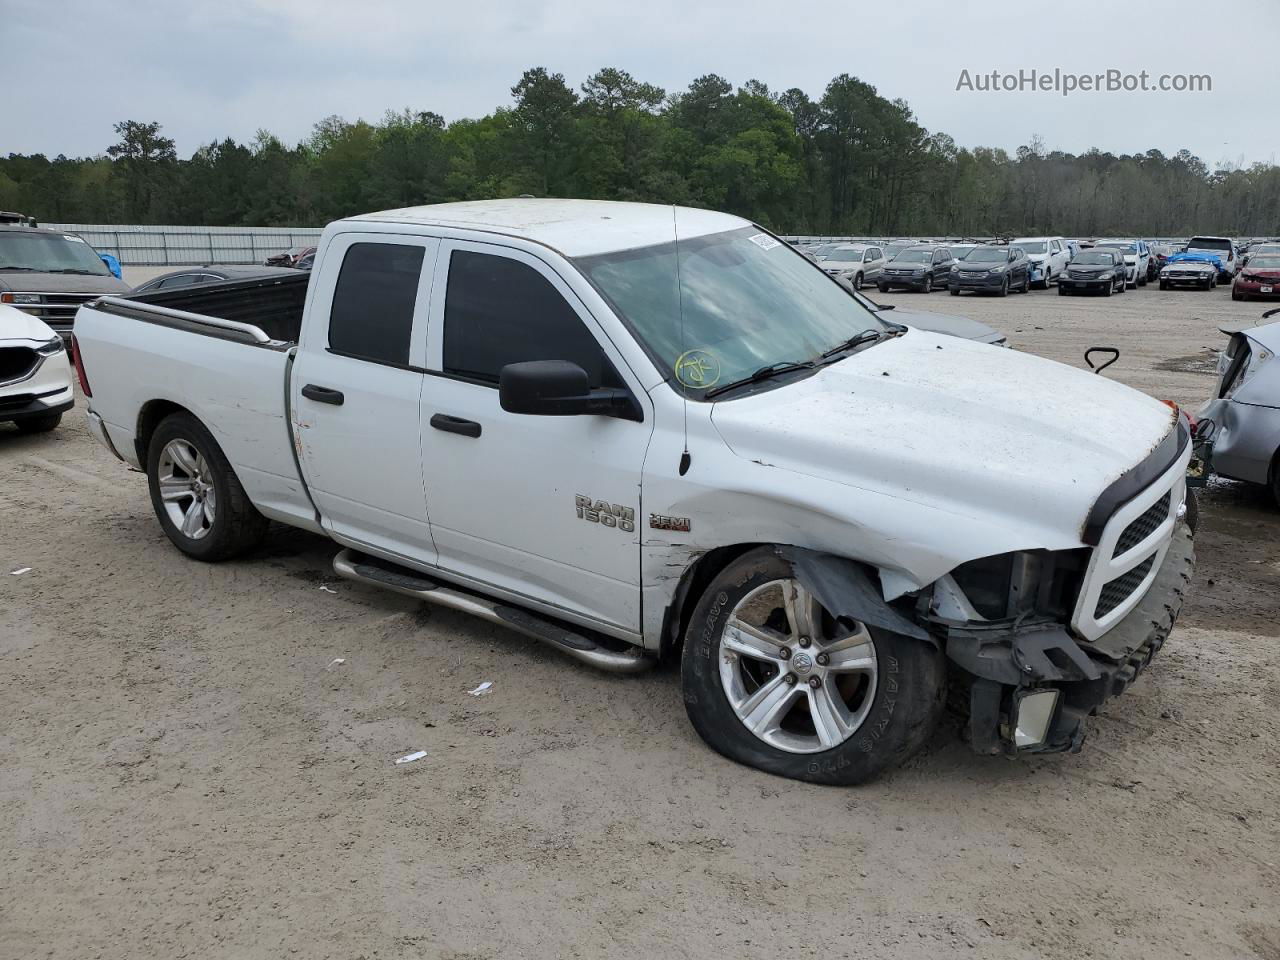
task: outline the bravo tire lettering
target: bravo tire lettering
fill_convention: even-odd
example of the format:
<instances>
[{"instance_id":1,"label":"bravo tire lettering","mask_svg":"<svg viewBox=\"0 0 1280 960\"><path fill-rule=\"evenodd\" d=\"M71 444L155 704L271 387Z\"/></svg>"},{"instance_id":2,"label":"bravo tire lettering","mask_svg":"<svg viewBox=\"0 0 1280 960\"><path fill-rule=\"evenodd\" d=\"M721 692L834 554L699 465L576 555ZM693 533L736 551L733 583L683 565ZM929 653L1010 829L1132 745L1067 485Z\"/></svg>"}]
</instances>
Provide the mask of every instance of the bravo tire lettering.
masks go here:
<instances>
[{"instance_id":1,"label":"bravo tire lettering","mask_svg":"<svg viewBox=\"0 0 1280 960\"><path fill-rule=\"evenodd\" d=\"M595 500L583 495L575 495L575 510L578 518L608 527L615 527L625 532L633 532L635 528L635 509L617 504L611 504L602 500Z\"/></svg>"}]
</instances>

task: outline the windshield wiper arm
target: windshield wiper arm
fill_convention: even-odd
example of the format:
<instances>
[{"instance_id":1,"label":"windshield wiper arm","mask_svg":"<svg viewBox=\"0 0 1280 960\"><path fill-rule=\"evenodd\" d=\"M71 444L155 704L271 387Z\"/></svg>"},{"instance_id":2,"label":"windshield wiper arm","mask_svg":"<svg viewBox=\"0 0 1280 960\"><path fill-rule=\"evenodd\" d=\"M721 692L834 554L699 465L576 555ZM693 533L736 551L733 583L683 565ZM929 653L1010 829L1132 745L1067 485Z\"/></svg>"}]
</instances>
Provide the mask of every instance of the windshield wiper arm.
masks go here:
<instances>
[{"instance_id":1,"label":"windshield wiper arm","mask_svg":"<svg viewBox=\"0 0 1280 960\"><path fill-rule=\"evenodd\" d=\"M821 354L818 360L827 360L837 355L854 349L861 345L877 341L886 336L893 335L886 331L878 330L873 328L869 328L856 335L834 346Z\"/></svg>"},{"instance_id":2,"label":"windshield wiper arm","mask_svg":"<svg viewBox=\"0 0 1280 960\"><path fill-rule=\"evenodd\" d=\"M106 275L104 274L98 274L93 271L75 268L59 268L42 272L54 274L64 274L87 275L93 276L98 275Z\"/></svg>"},{"instance_id":3,"label":"windshield wiper arm","mask_svg":"<svg viewBox=\"0 0 1280 960\"><path fill-rule=\"evenodd\" d=\"M814 361L797 362L793 361L781 361L761 367L749 375L714 388L704 393L704 399L710 399L733 389L769 379L773 377L796 371L810 369L815 366Z\"/></svg>"}]
</instances>

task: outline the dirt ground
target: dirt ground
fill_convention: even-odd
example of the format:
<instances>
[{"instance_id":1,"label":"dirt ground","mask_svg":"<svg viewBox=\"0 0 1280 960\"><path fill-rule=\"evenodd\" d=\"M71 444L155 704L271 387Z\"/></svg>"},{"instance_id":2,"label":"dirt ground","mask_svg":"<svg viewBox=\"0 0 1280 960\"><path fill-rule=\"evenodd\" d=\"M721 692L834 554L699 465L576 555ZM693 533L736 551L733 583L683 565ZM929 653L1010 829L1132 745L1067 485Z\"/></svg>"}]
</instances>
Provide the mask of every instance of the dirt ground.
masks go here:
<instances>
[{"instance_id":1,"label":"dirt ground","mask_svg":"<svg viewBox=\"0 0 1280 960\"><path fill-rule=\"evenodd\" d=\"M1222 483L1205 492L1195 592L1165 650L1126 695L1104 707L1081 754L1014 760L973 756L950 720L909 766L863 789L816 788L735 766L703 746L687 723L673 669L630 679L601 675L494 626L332 578L326 540L280 528L253 558L212 567L186 560L167 543L151 513L145 482L92 443L77 411L53 436L25 437L0 427L0 958L532 958L737 957L1280 958L1280 671L1280 514L1259 491ZM1151 287L1109 299L1061 298L1051 291L1000 300L897 293L879 299L977 317L1008 333L1015 347L1078 365L1086 345L1115 344L1124 354L1109 375L1158 396L1196 405L1209 394L1217 322L1260 315L1258 304L1232 304L1226 291L1161 293ZM392 759L419 749L426 758L397 767ZM494 687L479 699L466 692L487 679Z\"/></svg>"}]
</instances>

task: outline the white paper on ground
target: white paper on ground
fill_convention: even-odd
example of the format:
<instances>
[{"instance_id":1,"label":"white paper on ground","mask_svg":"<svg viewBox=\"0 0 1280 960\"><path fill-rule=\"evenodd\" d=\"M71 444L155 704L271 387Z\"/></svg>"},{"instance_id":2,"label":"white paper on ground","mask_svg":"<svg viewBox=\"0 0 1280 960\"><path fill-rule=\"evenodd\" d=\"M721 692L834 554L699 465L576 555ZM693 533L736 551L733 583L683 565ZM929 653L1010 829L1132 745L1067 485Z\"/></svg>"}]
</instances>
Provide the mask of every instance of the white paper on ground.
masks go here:
<instances>
[{"instance_id":1,"label":"white paper on ground","mask_svg":"<svg viewBox=\"0 0 1280 960\"><path fill-rule=\"evenodd\" d=\"M12 570L10 575L17 576L30 572L32 568L28 567L24 567L13 571Z\"/></svg>"},{"instance_id":2,"label":"white paper on ground","mask_svg":"<svg viewBox=\"0 0 1280 960\"><path fill-rule=\"evenodd\" d=\"M467 692L473 696L481 696L488 692L494 685L492 681L484 681L475 688Z\"/></svg>"},{"instance_id":3,"label":"white paper on ground","mask_svg":"<svg viewBox=\"0 0 1280 960\"><path fill-rule=\"evenodd\" d=\"M394 760L394 764L403 764L410 763L423 758L427 756L426 751L417 751L401 757Z\"/></svg>"}]
</instances>

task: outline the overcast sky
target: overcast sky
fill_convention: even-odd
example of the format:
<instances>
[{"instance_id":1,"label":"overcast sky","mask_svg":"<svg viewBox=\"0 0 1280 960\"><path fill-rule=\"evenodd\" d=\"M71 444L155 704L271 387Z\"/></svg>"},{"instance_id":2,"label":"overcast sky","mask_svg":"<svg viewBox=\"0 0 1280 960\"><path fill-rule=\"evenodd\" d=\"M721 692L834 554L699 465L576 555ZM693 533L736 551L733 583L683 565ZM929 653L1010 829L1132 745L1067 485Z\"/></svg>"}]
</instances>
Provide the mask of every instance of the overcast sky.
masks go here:
<instances>
[{"instance_id":1,"label":"overcast sky","mask_svg":"<svg viewBox=\"0 0 1280 960\"><path fill-rule=\"evenodd\" d=\"M1049 148L1078 153L1092 146L1118 153L1189 148L1211 164L1280 160L1280 124L1276 124L1275 65L1280 38L1280 0L1119 0L1107 4L1069 0L912 0L906 3L814 3L699 0L523 0L441 4L423 0L221 0L196 5L155 0L0 0L4 53L0 58L0 153L97 154L113 141L112 123L120 119L159 120L185 157L203 143L228 136L244 141L264 127L291 144L305 137L314 122L330 114L375 120L388 108L436 111L448 120L481 115L510 102L510 89L525 68L542 64L577 87L596 68L614 65L672 92L702 73L719 73L735 84L757 77L775 90L798 86L817 99L832 76L847 72L873 84L885 97L906 99L925 128L950 133L960 145L1016 148L1038 133ZM1056 69L1077 74L1104 72L1211 75L1210 93L957 92L960 75Z\"/></svg>"}]
</instances>

